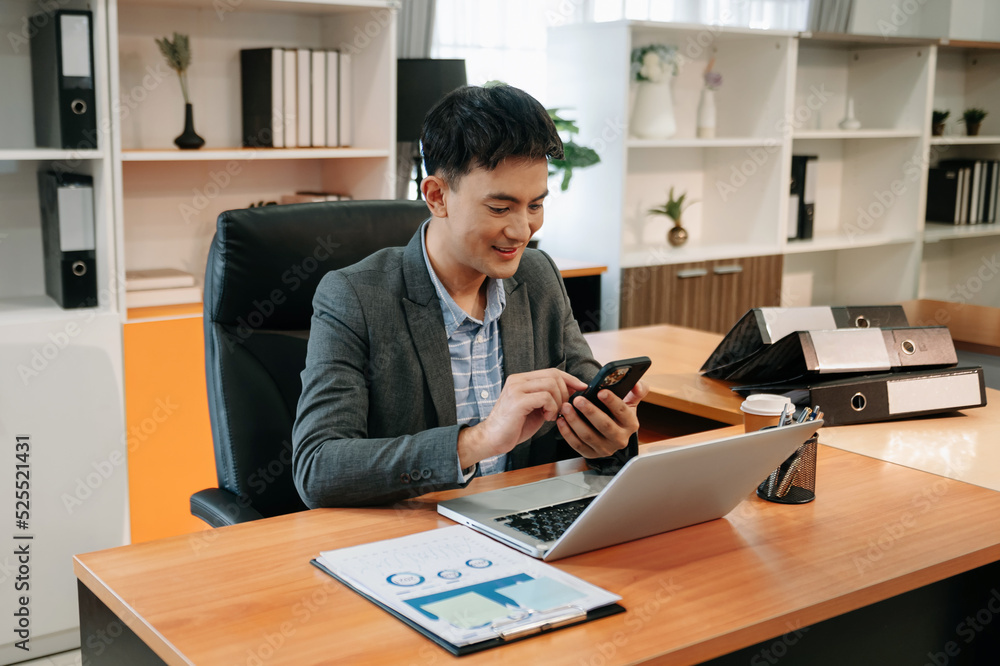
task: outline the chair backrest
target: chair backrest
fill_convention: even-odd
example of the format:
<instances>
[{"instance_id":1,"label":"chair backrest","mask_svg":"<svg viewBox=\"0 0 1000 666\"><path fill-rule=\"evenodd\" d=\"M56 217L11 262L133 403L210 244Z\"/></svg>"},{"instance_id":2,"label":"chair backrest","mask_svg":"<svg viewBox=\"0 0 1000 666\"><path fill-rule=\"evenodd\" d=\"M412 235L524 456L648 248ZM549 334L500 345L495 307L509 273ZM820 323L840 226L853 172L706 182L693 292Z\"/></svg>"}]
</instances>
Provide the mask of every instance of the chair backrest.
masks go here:
<instances>
[{"instance_id":1,"label":"chair backrest","mask_svg":"<svg viewBox=\"0 0 1000 666\"><path fill-rule=\"evenodd\" d=\"M266 517L305 509L292 481L291 432L299 396L315 289L326 272L351 265L382 248L406 244L429 213L423 201L348 201L274 206L228 211L219 216L207 263L204 296L204 315L207 389L219 487L228 490Z\"/></svg>"}]
</instances>

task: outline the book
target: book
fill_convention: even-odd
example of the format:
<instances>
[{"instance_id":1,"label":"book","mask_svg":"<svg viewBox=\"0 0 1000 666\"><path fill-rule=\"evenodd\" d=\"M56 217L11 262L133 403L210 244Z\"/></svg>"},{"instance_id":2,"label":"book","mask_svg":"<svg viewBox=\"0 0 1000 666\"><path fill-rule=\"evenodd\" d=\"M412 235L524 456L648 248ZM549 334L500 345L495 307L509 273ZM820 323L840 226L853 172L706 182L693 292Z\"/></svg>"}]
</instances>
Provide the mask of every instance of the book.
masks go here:
<instances>
[{"instance_id":1,"label":"book","mask_svg":"<svg viewBox=\"0 0 1000 666\"><path fill-rule=\"evenodd\" d=\"M796 238L804 240L812 238L813 234L815 210L815 200L817 188L817 177L818 157L814 155L792 155L791 195L798 195L798 206ZM791 234L792 230L790 226L787 233Z\"/></svg>"},{"instance_id":2,"label":"book","mask_svg":"<svg viewBox=\"0 0 1000 666\"><path fill-rule=\"evenodd\" d=\"M500 645L539 633L625 611L617 602L621 597L510 548L464 526L456 525L381 541L323 552L310 562L457 656Z\"/></svg>"},{"instance_id":3,"label":"book","mask_svg":"<svg viewBox=\"0 0 1000 666\"><path fill-rule=\"evenodd\" d=\"M311 145L317 147L327 146L326 131L326 105L327 101L326 84L327 80L326 69L326 52L319 50L313 50L311 64Z\"/></svg>"},{"instance_id":4,"label":"book","mask_svg":"<svg viewBox=\"0 0 1000 666\"><path fill-rule=\"evenodd\" d=\"M202 301L202 293L200 288L195 286L160 289L154 289L139 291L126 291L126 307L131 308L159 306L192 303L198 303Z\"/></svg>"},{"instance_id":5,"label":"book","mask_svg":"<svg viewBox=\"0 0 1000 666\"><path fill-rule=\"evenodd\" d=\"M299 147L309 147L313 145L311 137L312 122L311 117L311 88L312 78L311 73L312 53L311 49L299 48L297 52L297 60L296 64L297 70L297 95L296 102L297 124L297 141Z\"/></svg>"},{"instance_id":6,"label":"book","mask_svg":"<svg viewBox=\"0 0 1000 666\"><path fill-rule=\"evenodd\" d=\"M284 148L284 50L280 48L261 48L240 50L242 133L242 145L246 147L267 147Z\"/></svg>"},{"instance_id":7,"label":"book","mask_svg":"<svg viewBox=\"0 0 1000 666\"><path fill-rule=\"evenodd\" d=\"M341 52L339 56L338 109L338 123L339 129L338 146L351 146L353 142L353 132L352 106L353 100L351 67L352 69L352 57L349 53Z\"/></svg>"},{"instance_id":8,"label":"book","mask_svg":"<svg viewBox=\"0 0 1000 666\"><path fill-rule=\"evenodd\" d=\"M141 291L196 286L196 281L194 275L172 268L158 268L156 269L132 270L126 271L126 291Z\"/></svg>"},{"instance_id":9,"label":"book","mask_svg":"<svg viewBox=\"0 0 1000 666\"><path fill-rule=\"evenodd\" d=\"M314 192L303 191L292 194L288 194L280 196L280 204L308 203L349 200L349 196L334 193Z\"/></svg>"},{"instance_id":10,"label":"book","mask_svg":"<svg viewBox=\"0 0 1000 666\"><path fill-rule=\"evenodd\" d=\"M951 167L933 167L928 170L928 178L926 212L926 221L958 224L959 169Z\"/></svg>"},{"instance_id":11,"label":"book","mask_svg":"<svg viewBox=\"0 0 1000 666\"><path fill-rule=\"evenodd\" d=\"M340 146L339 137L339 97L340 55L338 51L332 50L326 52L326 82L325 86L326 98L325 108L326 112L326 145L332 147Z\"/></svg>"},{"instance_id":12,"label":"book","mask_svg":"<svg viewBox=\"0 0 1000 666\"><path fill-rule=\"evenodd\" d=\"M297 103L297 49L284 49L284 56L283 80L284 86L283 106L284 114L284 143L286 148L294 148L299 146L298 140Z\"/></svg>"}]
</instances>

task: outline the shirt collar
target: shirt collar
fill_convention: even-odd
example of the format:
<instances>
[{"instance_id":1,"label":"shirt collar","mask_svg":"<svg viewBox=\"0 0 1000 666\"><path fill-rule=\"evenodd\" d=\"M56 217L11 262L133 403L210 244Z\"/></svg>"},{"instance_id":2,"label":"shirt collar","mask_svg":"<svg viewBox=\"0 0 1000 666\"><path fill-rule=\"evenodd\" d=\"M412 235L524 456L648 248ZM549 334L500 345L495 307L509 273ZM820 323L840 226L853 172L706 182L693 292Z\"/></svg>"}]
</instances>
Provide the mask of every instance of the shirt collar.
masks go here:
<instances>
[{"instance_id":1,"label":"shirt collar","mask_svg":"<svg viewBox=\"0 0 1000 666\"><path fill-rule=\"evenodd\" d=\"M467 320L482 325L489 324L499 318L504 309L506 302L506 293L504 289L502 280L487 277L487 301L483 320L479 321L466 313L454 300L439 280L430 262L426 247L426 233L430 220L426 220L420 230L422 253L427 270L439 299L443 316L446 333L449 337Z\"/></svg>"}]
</instances>

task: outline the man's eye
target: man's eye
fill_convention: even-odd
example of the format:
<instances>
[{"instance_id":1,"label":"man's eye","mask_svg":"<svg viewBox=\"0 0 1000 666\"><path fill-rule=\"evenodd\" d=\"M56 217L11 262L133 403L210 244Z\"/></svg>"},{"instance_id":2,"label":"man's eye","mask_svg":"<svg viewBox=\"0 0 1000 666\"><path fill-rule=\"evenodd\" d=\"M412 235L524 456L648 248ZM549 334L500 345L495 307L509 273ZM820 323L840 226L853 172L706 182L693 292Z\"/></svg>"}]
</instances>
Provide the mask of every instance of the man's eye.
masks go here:
<instances>
[{"instance_id":1,"label":"man's eye","mask_svg":"<svg viewBox=\"0 0 1000 666\"><path fill-rule=\"evenodd\" d=\"M536 212L540 210L542 210L543 206L542 204L533 204L529 206L529 209Z\"/></svg>"},{"instance_id":2,"label":"man's eye","mask_svg":"<svg viewBox=\"0 0 1000 666\"><path fill-rule=\"evenodd\" d=\"M495 214L501 214L507 212L509 209L505 207L498 207L488 206L489 209Z\"/></svg>"}]
</instances>

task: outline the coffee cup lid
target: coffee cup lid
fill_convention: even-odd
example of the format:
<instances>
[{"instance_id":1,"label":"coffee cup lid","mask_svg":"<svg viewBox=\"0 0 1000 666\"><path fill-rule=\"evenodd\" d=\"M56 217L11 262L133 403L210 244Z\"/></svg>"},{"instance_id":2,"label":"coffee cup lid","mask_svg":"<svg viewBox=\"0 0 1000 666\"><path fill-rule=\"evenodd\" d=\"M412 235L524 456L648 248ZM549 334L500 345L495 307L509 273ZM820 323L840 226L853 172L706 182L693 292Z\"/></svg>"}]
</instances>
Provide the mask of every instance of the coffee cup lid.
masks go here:
<instances>
[{"instance_id":1,"label":"coffee cup lid","mask_svg":"<svg viewBox=\"0 0 1000 666\"><path fill-rule=\"evenodd\" d=\"M780 416L791 401L788 397L769 394L755 394L748 397L741 405L740 409L745 413L763 416Z\"/></svg>"}]
</instances>

